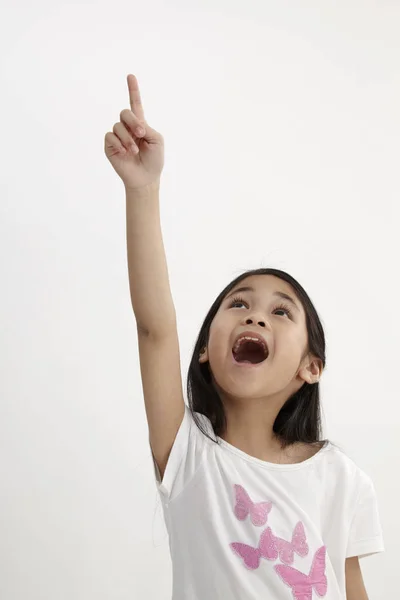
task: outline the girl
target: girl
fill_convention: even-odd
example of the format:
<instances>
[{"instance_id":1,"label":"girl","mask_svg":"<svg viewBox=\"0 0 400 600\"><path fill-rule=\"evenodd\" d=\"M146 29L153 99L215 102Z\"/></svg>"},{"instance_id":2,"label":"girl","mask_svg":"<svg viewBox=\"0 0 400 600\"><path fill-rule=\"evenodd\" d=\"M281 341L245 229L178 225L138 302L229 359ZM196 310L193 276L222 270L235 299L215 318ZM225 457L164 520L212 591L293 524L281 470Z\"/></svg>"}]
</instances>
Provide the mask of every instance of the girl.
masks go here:
<instances>
[{"instance_id":1,"label":"girl","mask_svg":"<svg viewBox=\"0 0 400 600\"><path fill-rule=\"evenodd\" d=\"M182 389L176 315L170 289L160 224L159 197L160 178L164 162L163 137L146 123L136 77L127 75L131 109L122 110L119 121L105 137L105 154L124 183L126 195L128 262L131 299L137 325L142 384L157 486L161 497L169 538L173 569L173 600L316 600L367 600L358 558L384 550L374 486L368 476L331 443L321 440L319 383L325 364L325 339L320 319L307 293L289 274L273 269L259 269L241 274L221 292L203 322L189 369L187 390L190 407L185 405Z\"/></svg>"}]
</instances>

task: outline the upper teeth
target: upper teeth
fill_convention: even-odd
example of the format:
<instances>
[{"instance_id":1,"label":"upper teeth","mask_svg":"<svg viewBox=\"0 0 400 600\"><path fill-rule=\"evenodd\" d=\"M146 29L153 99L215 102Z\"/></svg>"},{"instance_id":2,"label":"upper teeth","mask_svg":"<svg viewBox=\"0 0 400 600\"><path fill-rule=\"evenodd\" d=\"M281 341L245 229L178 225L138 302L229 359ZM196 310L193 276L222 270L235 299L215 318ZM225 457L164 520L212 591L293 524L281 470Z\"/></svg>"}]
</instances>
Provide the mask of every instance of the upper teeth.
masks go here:
<instances>
[{"instance_id":1,"label":"upper teeth","mask_svg":"<svg viewBox=\"0 0 400 600\"><path fill-rule=\"evenodd\" d=\"M236 353L238 350L241 343L245 340L257 342L261 344L262 344L263 347L266 354L268 351L267 347L264 341L257 337L243 336L241 336L236 342L234 346L233 351Z\"/></svg>"}]
</instances>

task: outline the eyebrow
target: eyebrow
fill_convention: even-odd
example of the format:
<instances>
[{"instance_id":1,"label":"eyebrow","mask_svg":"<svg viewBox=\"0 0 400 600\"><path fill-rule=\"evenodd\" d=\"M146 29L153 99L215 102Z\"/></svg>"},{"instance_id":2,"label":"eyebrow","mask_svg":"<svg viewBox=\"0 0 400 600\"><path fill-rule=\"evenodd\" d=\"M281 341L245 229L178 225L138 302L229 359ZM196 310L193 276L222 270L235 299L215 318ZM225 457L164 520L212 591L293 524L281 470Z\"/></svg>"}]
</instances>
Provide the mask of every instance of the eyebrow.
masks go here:
<instances>
[{"instance_id":1,"label":"eyebrow","mask_svg":"<svg viewBox=\"0 0 400 600\"><path fill-rule=\"evenodd\" d=\"M299 307L298 305L292 297L285 293L280 291L275 291L272 296L276 296L286 300L290 302L298 312L301 312ZM250 292L255 293L256 290L252 287L250 286L244 286L236 289L229 294L225 299L226 300L232 296L240 292Z\"/></svg>"}]
</instances>

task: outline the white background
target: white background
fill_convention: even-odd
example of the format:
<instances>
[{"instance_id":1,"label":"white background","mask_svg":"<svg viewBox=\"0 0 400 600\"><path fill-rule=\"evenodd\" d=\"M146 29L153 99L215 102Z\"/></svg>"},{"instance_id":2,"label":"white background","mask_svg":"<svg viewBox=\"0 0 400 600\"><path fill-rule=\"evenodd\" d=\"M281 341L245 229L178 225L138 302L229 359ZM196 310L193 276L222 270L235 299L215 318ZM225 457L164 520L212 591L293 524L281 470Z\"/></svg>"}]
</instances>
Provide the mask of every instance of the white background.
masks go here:
<instances>
[{"instance_id":1,"label":"white background","mask_svg":"<svg viewBox=\"0 0 400 600\"><path fill-rule=\"evenodd\" d=\"M25 2L4 4L0 22L2 123L1 127L0 300L1 491L0 596L4 600L91 600L170 599L171 569L167 535L153 477L139 367L135 321L130 302L126 255L124 186L104 155L104 138L129 103L126 75L133 72L139 80L147 122L164 135L166 152L161 191L162 227L179 327L184 391L193 344L206 312L225 285L244 270L268 265L288 271L305 287L322 318L327 338L327 368L321 386L327 437L339 445L372 477L378 496L387 552L361 561L370 599L395 598L398 592L399 518L397 485L399 469L399 276L400 4L395 1L344 1L232 0L117 2Z\"/></svg>"}]
</instances>

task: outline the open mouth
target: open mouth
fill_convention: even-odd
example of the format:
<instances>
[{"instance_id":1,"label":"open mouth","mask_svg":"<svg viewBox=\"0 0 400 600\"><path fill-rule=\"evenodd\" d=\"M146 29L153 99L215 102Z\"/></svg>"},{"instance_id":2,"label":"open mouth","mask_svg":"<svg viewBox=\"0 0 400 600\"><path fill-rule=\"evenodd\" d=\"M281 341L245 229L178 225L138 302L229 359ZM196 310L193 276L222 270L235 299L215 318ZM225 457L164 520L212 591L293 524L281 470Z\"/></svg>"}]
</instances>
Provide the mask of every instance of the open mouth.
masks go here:
<instances>
[{"instance_id":1,"label":"open mouth","mask_svg":"<svg viewBox=\"0 0 400 600\"><path fill-rule=\"evenodd\" d=\"M237 351L232 350L232 354L234 359L237 363L252 364L258 364L264 362L268 357L268 350L260 343L255 341L247 340L241 343Z\"/></svg>"}]
</instances>

